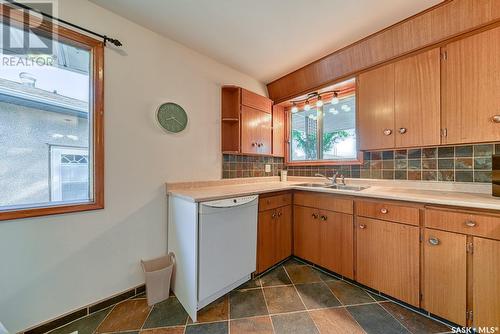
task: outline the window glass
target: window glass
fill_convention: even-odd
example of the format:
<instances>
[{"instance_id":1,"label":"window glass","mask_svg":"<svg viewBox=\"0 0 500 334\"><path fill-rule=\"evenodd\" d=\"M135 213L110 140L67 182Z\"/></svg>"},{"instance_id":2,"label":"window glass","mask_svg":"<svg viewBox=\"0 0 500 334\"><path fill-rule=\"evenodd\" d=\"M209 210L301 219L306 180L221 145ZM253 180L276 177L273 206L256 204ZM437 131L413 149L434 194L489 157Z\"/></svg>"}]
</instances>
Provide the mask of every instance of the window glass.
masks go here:
<instances>
[{"instance_id":1,"label":"window glass","mask_svg":"<svg viewBox=\"0 0 500 334\"><path fill-rule=\"evenodd\" d=\"M321 161L325 160L329 161L356 160L357 156L356 131L356 101L355 94L351 94L340 98L334 103L326 103L322 106L313 108L311 102L311 109L307 111L302 108L296 112L291 114L290 138L291 142L290 149L290 161Z\"/></svg>"},{"instance_id":2,"label":"window glass","mask_svg":"<svg viewBox=\"0 0 500 334\"><path fill-rule=\"evenodd\" d=\"M84 202L93 201L92 180L92 135L93 123L91 109L91 52L59 41L53 41L52 55L18 55L3 47L0 71L0 210ZM22 30L9 27L13 40L22 40Z\"/></svg>"}]
</instances>

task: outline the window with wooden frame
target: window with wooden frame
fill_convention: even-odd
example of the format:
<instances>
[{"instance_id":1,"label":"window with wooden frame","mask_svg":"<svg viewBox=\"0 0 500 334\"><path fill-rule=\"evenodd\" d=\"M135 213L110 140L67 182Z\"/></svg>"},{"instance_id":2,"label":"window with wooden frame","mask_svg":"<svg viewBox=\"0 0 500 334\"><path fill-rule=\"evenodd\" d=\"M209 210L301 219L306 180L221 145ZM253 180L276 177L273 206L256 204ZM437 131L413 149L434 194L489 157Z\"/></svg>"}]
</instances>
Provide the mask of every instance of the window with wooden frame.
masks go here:
<instances>
[{"instance_id":1,"label":"window with wooden frame","mask_svg":"<svg viewBox=\"0 0 500 334\"><path fill-rule=\"evenodd\" d=\"M0 220L5 220L99 209L104 208L104 143L103 120L103 43L80 33L46 20L36 13L14 8L5 4L0 4L0 53Z\"/></svg>"},{"instance_id":2,"label":"window with wooden frame","mask_svg":"<svg viewBox=\"0 0 500 334\"><path fill-rule=\"evenodd\" d=\"M351 79L312 93L294 99L287 102L287 125L286 141L287 145L286 160L288 165L330 165L357 164L361 163L362 156L358 150L356 118L356 103L355 80Z\"/></svg>"}]
</instances>

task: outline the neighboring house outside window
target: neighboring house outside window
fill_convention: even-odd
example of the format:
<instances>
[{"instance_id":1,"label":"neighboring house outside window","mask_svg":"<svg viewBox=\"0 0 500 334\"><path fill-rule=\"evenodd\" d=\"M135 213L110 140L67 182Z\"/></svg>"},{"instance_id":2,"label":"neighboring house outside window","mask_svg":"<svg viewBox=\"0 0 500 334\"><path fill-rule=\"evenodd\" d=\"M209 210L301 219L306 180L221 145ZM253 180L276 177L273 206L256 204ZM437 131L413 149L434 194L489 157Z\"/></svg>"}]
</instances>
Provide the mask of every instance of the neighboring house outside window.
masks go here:
<instances>
[{"instance_id":1,"label":"neighboring house outside window","mask_svg":"<svg viewBox=\"0 0 500 334\"><path fill-rule=\"evenodd\" d=\"M103 43L68 29L43 30L45 26L23 30L24 23L19 15L0 22L0 31L9 31L10 45L3 40L0 44L0 152L0 220L12 219L61 213L99 209L104 207L103 179L104 175L103 108ZM13 41L17 43L26 39L24 34L29 34L29 38L37 39L36 33L46 36L44 40L52 43L51 54L26 54L11 46ZM47 34L47 31L58 31L53 35ZM0 4L2 10L6 5Z\"/></svg>"}]
</instances>

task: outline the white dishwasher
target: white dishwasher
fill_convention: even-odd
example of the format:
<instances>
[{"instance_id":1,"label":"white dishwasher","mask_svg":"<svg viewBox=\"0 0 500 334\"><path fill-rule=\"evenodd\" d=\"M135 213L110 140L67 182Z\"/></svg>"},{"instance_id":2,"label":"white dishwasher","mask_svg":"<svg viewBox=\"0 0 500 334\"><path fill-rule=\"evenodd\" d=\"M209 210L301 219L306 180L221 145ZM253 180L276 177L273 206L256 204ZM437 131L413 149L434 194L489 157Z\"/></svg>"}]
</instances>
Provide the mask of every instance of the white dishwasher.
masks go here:
<instances>
[{"instance_id":1,"label":"white dishwasher","mask_svg":"<svg viewBox=\"0 0 500 334\"><path fill-rule=\"evenodd\" d=\"M233 198L200 203L199 210L199 244L198 253L199 259L198 264L199 268L198 289L198 309L204 307L251 278L251 274L256 270L257 232L258 196L246 196L244 197Z\"/></svg>"}]
</instances>

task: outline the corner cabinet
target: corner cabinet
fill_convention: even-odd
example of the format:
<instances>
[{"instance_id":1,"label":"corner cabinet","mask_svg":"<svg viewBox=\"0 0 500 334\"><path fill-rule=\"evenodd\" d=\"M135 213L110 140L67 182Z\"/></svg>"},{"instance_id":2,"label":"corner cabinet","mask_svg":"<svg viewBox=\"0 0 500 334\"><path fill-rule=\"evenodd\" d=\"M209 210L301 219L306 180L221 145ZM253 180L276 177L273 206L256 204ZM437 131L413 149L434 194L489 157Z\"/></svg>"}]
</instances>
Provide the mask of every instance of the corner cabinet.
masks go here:
<instances>
[{"instance_id":1,"label":"corner cabinet","mask_svg":"<svg viewBox=\"0 0 500 334\"><path fill-rule=\"evenodd\" d=\"M236 86L223 86L221 95L222 99L221 104L222 111L221 116L222 152L232 154L269 155L273 154L273 104L271 100L265 97Z\"/></svg>"},{"instance_id":2,"label":"corner cabinet","mask_svg":"<svg viewBox=\"0 0 500 334\"><path fill-rule=\"evenodd\" d=\"M360 142L360 150L366 150L385 149L434 145L440 145L440 49L437 48L360 74L358 78L358 111Z\"/></svg>"}]
</instances>

